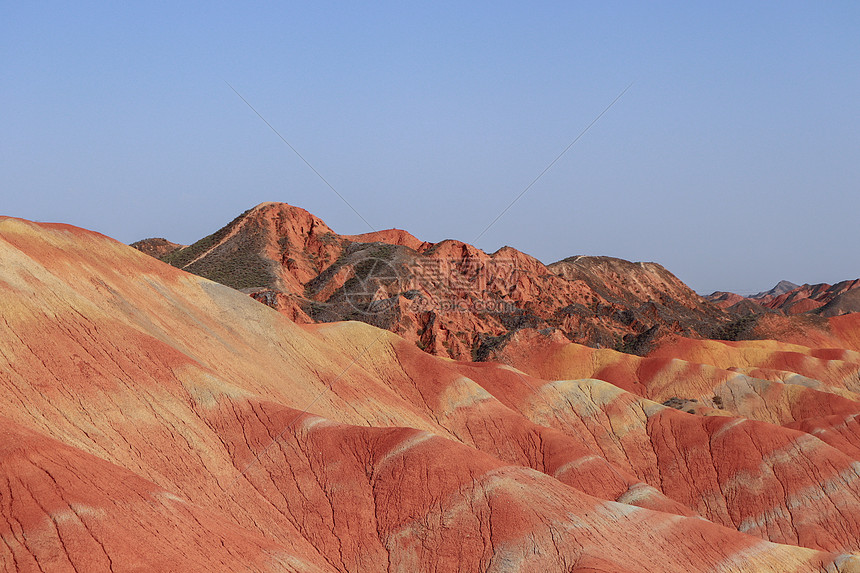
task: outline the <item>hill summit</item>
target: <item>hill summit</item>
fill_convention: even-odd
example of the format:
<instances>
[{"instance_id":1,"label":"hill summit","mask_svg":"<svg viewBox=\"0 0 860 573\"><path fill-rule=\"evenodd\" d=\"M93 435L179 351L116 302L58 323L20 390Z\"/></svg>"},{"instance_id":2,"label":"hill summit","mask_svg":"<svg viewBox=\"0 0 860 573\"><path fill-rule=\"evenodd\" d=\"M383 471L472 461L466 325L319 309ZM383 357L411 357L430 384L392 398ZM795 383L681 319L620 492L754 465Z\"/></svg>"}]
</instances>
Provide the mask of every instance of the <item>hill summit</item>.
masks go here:
<instances>
[{"instance_id":1,"label":"hill summit","mask_svg":"<svg viewBox=\"0 0 860 573\"><path fill-rule=\"evenodd\" d=\"M283 203L264 203L246 211L219 230L189 246L169 251L159 257L172 265L245 292L300 322L329 322L349 319L360 320L399 334L429 352L458 359L481 359L523 327L540 330L550 337L644 354L660 339L675 336L713 337L736 318L701 297L666 269L655 263L634 263L610 257L576 256L548 265L509 246L490 254L455 239L430 244L398 228L358 235L338 235L325 222L305 210Z\"/></svg>"}]
</instances>

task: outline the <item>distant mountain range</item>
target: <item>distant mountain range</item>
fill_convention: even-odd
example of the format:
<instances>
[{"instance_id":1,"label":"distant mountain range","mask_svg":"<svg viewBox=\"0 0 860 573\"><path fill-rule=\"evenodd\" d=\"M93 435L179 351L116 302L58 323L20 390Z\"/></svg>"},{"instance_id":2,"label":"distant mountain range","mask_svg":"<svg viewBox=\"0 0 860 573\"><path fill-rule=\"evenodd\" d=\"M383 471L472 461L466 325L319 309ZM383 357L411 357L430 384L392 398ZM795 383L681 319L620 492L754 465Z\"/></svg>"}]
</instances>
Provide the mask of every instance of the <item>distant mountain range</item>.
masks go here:
<instances>
[{"instance_id":1,"label":"distant mountain range","mask_svg":"<svg viewBox=\"0 0 860 573\"><path fill-rule=\"evenodd\" d=\"M549 265L508 246L490 254L458 240L427 243L402 230L393 229L359 235L338 235L317 217L300 208L282 203L264 203L242 214L220 230L186 247L160 239L147 239L131 245L177 267L243 291L299 322L329 322L347 319L360 320L395 332L429 352L459 359L481 358L521 328L541 329L549 336L595 346L644 353L659 339L670 336L712 337L736 318L708 302L658 263L633 263L612 257L576 256Z\"/></svg>"},{"instance_id":2,"label":"distant mountain range","mask_svg":"<svg viewBox=\"0 0 860 573\"><path fill-rule=\"evenodd\" d=\"M743 314L754 314L771 311L775 311L790 315L809 313L827 317L836 316L860 311L860 279L842 281L833 285L825 283L797 285L791 282L783 280L770 290L746 297L731 292L715 292L705 298L721 308Z\"/></svg>"},{"instance_id":3,"label":"distant mountain range","mask_svg":"<svg viewBox=\"0 0 860 573\"><path fill-rule=\"evenodd\" d=\"M847 281L833 285L799 285L783 280L770 290L747 297L720 291L703 298L658 263L635 263L611 257L577 255L549 265L508 246L490 254L456 239L433 243L423 241L403 230L391 229L358 235L339 235L308 211L283 203L264 203L246 211L218 231L186 247L160 238L140 240L131 246L179 268L243 291L300 323L358 320L395 332L430 353L458 359L485 359L505 344L520 329L541 330L547 337L644 355L665 340L679 337L734 339L766 338L792 330L783 319L761 320L761 315L791 316L806 313L826 317L860 311L860 281ZM825 322L812 323L826 330Z\"/></svg>"}]
</instances>

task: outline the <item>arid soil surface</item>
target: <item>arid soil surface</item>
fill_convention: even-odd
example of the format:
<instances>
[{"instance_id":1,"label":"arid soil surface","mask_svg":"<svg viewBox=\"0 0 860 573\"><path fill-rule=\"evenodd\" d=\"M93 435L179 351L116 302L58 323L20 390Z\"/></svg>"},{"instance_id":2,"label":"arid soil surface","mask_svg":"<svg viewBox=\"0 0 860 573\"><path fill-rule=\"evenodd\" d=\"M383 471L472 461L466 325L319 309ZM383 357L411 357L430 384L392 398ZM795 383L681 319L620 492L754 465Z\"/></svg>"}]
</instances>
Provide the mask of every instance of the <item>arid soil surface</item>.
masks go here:
<instances>
[{"instance_id":1,"label":"arid soil surface","mask_svg":"<svg viewBox=\"0 0 860 573\"><path fill-rule=\"evenodd\" d=\"M860 325L859 314L743 325L748 331L779 333L781 340L711 340L694 326L735 319L696 297L661 266L606 259L570 259L549 268L513 249L489 255L452 240L431 246L394 230L372 237L338 237L314 217L280 216L286 207L265 205L245 215L212 239L169 254L174 267L99 234L73 227L0 219L0 571L531 572L859 572L860 564ZM487 275L487 289L538 318L507 325L495 315L437 313L438 329L429 339L407 321L409 307L380 328L365 321L333 319L347 307L362 313L382 303L384 313L418 299L461 293L459 284L393 292L401 266L435 259L486 267L497 257L518 262L513 272ZM240 291L185 271L244 277L236 283L282 313ZM391 265L372 269L374 293L360 285L369 258ZM228 254L234 249L258 257L237 272ZM572 341L578 328L622 345ZM471 331L484 335L480 362L471 361ZM593 312L559 315L557 310L575 303ZM256 225L253 241L236 238ZM640 355L619 351L641 342ZM660 336L640 336L657 325Z\"/></svg>"}]
</instances>

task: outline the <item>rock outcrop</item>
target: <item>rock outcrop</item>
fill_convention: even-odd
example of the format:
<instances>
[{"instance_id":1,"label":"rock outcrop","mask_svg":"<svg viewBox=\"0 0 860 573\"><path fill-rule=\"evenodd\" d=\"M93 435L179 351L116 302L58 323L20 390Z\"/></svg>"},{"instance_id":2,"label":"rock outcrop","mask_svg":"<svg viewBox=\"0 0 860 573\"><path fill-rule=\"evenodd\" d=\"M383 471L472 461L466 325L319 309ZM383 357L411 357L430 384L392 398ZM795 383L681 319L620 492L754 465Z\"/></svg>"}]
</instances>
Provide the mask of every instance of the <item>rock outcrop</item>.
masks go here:
<instances>
[{"instance_id":1,"label":"rock outcrop","mask_svg":"<svg viewBox=\"0 0 860 573\"><path fill-rule=\"evenodd\" d=\"M130 246L146 254L159 259L164 257L187 246L171 242L163 238L148 238L132 243Z\"/></svg>"},{"instance_id":2,"label":"rock outcrop","mask_svg":"<svg viewBox=\"0 0 860 573\"><path fill-rule=\"evenodd\" d=\"M663 267L655 263L633 263L609 257L574 257L549 265L508 246L489 254L460 241L425 242L398 228L353 236L336 234L324 222L300 208L281 203L264 203L244 213L219 231L191 245L160 258L177 267L243 291L299 322L330 322L348 319L363 321L401 335L428 352L457 359L483 358L491 349L521 328L551 329L571 341L643 354L667 335L709 337L736 318L703 299Z\"/></svg>"}]
</instances>

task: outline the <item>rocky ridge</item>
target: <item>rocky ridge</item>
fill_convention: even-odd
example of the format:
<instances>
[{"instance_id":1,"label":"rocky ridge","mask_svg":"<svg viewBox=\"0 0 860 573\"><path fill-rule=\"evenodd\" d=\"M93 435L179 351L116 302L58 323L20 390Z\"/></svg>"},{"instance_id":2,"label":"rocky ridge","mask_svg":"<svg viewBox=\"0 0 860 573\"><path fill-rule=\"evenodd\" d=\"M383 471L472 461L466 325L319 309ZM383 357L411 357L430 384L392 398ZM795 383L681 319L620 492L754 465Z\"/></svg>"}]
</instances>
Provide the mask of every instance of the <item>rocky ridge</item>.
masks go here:
<instances>
[{"instance_id":1,"label":"rocky ridge","mask_svg":"<svg viewBox=\"0 0 860 573\"><path fill-rule=\"evenodd\" d=\"M759 314L772 311L788 315L813 314L827 317L856 312L860 312L860 295L857 290L860 285L860 279L842 281L833 285L827 283L796 285L788 281L781 281L773 289L747 297L728 292L715 292L705 298L720 308L739 314Z\"/></svg>"},{"instance_id":2,"label":"rocky ridge","mask_svg":"<svg viewBox=\"0 0 860 573\"><path fill-rule=\"evenodd\" d=\"M521 328L547 329L568 340L592 346L608 347L643 354L666 336L712 337L737 318L703 299L663 267L655 263L633 263L609 257L574 257L549 265L508 246L489 254L461 241L447 240L437 243L423 242L405 231L394 229L351 236L334 233L323 221L304 210L282 203L264 203L246 212L215 233L187 247L170 252L161 258L174 266L243 291L299 322L331 322L352 318L395 332L428 352L458 359L481 359Z\"/></svg>"}]
</instances>

